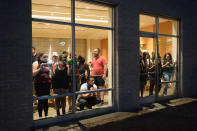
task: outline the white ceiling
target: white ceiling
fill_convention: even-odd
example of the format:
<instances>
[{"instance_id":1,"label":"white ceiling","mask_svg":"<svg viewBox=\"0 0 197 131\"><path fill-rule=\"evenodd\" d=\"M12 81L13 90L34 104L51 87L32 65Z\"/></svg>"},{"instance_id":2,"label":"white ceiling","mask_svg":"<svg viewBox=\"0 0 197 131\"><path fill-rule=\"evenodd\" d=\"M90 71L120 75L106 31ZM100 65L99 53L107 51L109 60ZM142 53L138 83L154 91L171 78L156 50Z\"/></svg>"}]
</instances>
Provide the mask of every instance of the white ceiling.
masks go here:
<instances>
[{"instance_id":1,"label":"white ceiling","mask_svg":"<svg viewBox=\"0 0 197 131\"><path fill-rule=\"evenodd\" d=\"M35 18L45 19L52 20L68 22L71 22L71 7L70 0L32 0L32 17ZM77 1L76 2L76 11L75 9L76 15L76 23L101 26L108 27L112 26L111 25L111 14L112 9L108 7ZM33 37L48 37L67 38L71 38L71 27L67 25L61 25L45 23L37 22L32 22ZM108 37L108 31L81 27L76 27L76 37L81 38L86 38L103 39Z\"/></svg>"}]
</instances>

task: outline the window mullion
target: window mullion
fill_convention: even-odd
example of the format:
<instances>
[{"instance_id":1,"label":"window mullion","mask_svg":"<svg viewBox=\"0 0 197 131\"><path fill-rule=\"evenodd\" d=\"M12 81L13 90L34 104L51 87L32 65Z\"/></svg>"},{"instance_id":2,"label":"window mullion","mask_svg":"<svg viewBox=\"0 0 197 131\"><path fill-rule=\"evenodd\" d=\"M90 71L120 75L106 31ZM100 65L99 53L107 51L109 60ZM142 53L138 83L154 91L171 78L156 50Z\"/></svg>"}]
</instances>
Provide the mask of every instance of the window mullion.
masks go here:
<instances>
[{"instance_id":1,"label":"window mullion","mask_svg":"<svg viewBox=\"0 0 197 131\"><path fill-rule=\"evenodd\" d=\"M76 93L75 95L76 89L76 85L77 87L76 82L76 68L75 64L76 65L75 50L75 0L71 0L71 17L72 33L72 70L73 68L72 73L73 80L72 83L73 81L72 86L73 84L72 88L73 88L72 90L74 94L72 98L72 113L75 113L76 111L75 104L76 106L75 100L76 102Z\"/></svg>"}]
</instances>

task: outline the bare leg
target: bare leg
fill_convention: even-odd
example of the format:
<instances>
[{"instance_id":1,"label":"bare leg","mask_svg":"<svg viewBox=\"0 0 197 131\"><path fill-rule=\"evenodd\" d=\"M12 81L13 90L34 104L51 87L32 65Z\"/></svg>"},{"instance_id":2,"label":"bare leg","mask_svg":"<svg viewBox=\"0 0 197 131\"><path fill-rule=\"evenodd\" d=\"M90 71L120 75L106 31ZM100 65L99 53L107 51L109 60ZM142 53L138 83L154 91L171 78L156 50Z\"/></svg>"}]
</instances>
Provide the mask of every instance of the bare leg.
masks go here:
<instances>
[{"instance_id":1,"label":"bare leg","mask_svg":"<svg viewBox=\"0 0 197 131\"><path fill-rule=\"evenodd\" d=\"M104 101L104 92L100 92L99 94L99 98ZM104 89L104 86L100 86L97 88L101 89Z\"/></svg>"}]
</instances>

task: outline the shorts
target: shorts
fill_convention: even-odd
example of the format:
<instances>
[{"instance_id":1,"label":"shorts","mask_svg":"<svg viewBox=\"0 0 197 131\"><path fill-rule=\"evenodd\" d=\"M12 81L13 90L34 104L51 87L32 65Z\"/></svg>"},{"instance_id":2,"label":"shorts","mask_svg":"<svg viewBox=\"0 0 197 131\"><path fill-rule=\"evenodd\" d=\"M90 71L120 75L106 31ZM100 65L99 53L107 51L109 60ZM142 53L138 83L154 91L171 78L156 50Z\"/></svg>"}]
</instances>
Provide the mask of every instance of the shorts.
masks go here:
<instances>
[{"instance_id":1,"label":"shorts","mask_svg":"<svg viewBox=\"0 0 197 131\"><path fill-rule=\"evenodd\" d=\"M69 92L68 89L64 89L60 88L61 89L55 89L54 88L53 93L61 95L61 94L65 94Z\"/></svg>"},{"instance_id":2,"label":"shorts","mask_svg":"<svg viewBox=\"0 0 197 131\"><path fill-rule=\"evenodd\" d=\"M98 86L104 86L105 84L105 80L101 77L103 76L94 76L95 80L95 82L94 83Z\"/></svg>"}]
</instances>

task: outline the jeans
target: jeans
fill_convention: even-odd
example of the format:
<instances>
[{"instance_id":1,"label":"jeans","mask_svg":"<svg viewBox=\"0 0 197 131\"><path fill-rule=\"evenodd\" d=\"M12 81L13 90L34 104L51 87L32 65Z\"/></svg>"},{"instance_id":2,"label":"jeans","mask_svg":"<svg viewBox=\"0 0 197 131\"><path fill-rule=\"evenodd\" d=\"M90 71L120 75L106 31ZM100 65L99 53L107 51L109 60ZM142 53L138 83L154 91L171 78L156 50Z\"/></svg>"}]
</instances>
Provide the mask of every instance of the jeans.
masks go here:
<instances>
[{"instance_id":1,"label":"jeans","mask_svg":"<svg viewBox=\"0 0 197 131\"><path fill-rule=\"evenodd\" d=\"M163 77L165 82L169 82L171 77L172 73L167 72L163 72ZM167 93L168 83L165 83L164 85L164 89L163 94L166 95L167 95Z\"/></svg>"}]
</instances>

